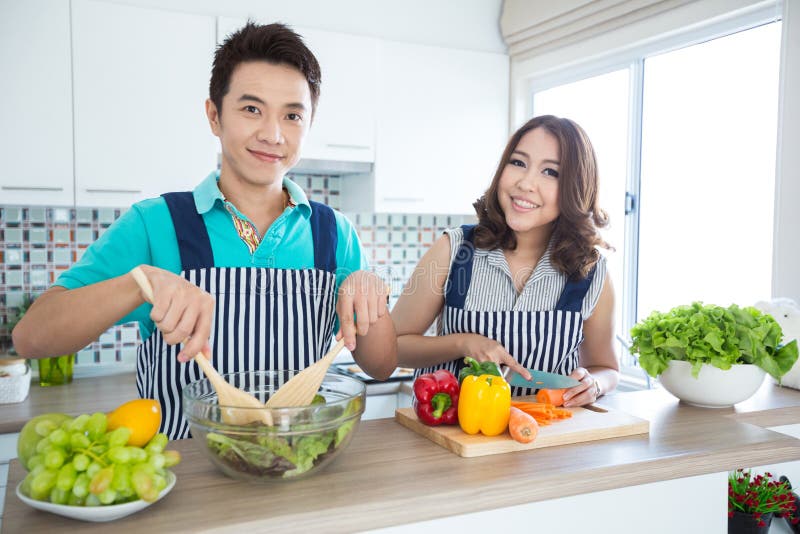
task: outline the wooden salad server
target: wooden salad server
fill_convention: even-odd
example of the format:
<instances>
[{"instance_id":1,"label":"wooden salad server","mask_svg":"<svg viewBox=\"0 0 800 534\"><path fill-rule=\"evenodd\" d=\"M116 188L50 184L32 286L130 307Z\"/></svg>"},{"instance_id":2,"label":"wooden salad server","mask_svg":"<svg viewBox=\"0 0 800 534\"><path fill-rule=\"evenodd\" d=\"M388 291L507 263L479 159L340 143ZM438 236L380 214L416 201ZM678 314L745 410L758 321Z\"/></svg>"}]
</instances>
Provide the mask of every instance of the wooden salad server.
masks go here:
<instances>
[{"instance_id":1,"label":"wooden salad server","mask_svg":"<svg viewBox=\"0 0 800 534\"><path fill-rule=\"evenodd\" d=\"M264 409L265 405L252 395L226 382L219 374L201 351L193 359L197 363L216 391L221 412L223 422L229 424L244 425L254 421L261 422L267 425L272 426L272 418L270 413ZM143 271L138 266L130 272L148 302L153 302L153 294L152 287ZM291 383L291 379L287 384Z\"/></svg>"}]
</instances>

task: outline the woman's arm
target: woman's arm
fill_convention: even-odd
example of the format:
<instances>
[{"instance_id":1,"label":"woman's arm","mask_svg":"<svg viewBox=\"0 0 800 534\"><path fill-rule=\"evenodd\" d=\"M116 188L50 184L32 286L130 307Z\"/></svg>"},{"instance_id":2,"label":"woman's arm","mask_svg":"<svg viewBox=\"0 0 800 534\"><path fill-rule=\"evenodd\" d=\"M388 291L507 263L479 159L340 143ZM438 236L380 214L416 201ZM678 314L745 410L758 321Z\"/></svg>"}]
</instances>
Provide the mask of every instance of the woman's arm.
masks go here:
<instances>
[{"instance_id":1,"label":"woman's arm","mask_svg":"<svg viewBox=\"0 0 800 534\"><path fill-rule=\"evenodd\" d=\"M450 240L446 233L438 239L419 261L391 313L398 339L398 361L399 365L417 368L439 364L462 356L458 345L458 336L423 336L444 306L444 288L449 270L450 258Z\"/></svg>"},{"instance_id":2,"label":"woman's arm","mask_svg":"<svg viewBox=\"0 0 800 534\"><path fill-rule=\"evenodd\" d=\"M497 342L478 334L452 334L440 336L423 336L444 306L444 289L450 266L450 240L446 234L437 240L421 259L391 313L398 339L398 363L404 366L419 368L436 365L469 355L479 361L491 360L499 364L507 365L524 376L529 377L528 372Z\"/></svg>"},{"instance_id":3,"label":"woman's arm","mask_svg":"<svg viewBox=\"0 0 800 534\"><path fill-rule=\"evenodd\" d=\"M606 273L602 289L596 306L592 314L584 323L584 340L579 349L580 353L579 362L581 367L572 372L572 376L584 383L565 395L565 400L570 399L565 405L572 406L577 406L594 402L597 397L595 390L595 380L599 385L600 395L607 393L615 388L619 380L619 364L615 348L614 337L614 291L610 276Z\"/></svg>"}]
</instances>

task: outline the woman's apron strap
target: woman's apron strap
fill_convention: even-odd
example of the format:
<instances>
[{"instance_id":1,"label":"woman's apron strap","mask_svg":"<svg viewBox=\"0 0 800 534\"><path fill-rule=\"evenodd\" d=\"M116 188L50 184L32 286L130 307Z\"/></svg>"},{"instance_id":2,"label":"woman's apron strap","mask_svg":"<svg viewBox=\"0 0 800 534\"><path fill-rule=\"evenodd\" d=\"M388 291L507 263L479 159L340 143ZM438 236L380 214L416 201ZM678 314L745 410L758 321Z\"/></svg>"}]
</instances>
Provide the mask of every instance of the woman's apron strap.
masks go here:
<instances>
[{"instance_id":1,"label":"woman's apron strap","mask_svg":"<svg viewBox=\"0 0 800 534\"><path fill-rule=\"evenodd\" d=\"M453 260L445 287L445 305L455 308L463 309L467 294L471 283L473 263L474 249L473 238L475 225L462 225L463 239Z\"/></svg>"},{"instance_id":2,"label":"woman's apron strap","mask_svg":"<svg viewBox=\"0 0 800 534\"><path fill-rule=\"evenodd\" d=\"M581 312L583 300L592 282L595 273L596 267L593 267L585 278L577 280L568 280L556 305L555 309L566 311Z\"/></svg>"}]
</instances>

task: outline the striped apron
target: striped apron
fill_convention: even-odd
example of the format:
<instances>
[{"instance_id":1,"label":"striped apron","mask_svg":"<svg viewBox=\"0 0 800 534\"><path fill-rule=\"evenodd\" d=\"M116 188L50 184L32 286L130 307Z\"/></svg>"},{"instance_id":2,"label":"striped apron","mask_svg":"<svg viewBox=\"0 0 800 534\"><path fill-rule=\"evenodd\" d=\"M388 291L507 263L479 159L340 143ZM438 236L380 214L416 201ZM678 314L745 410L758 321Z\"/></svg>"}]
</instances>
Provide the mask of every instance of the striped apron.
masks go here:
<instances>
[{"instance_id":1,"label":"striped apron","mask_svg":"<svg viewBox=\"0 0 800 534\"><path fill-rule=\"evenodd\" d=\"M209 342L212 352L212 364L221 374L258 370L303 369L319 359L328 349L333 333L335 313L335 284L337 233L334 211L327 206L312 201L310 221L313 239L314 269L288 269L237 267L215 267L209 236L202 216L197 212L192 192L164 194L175 227L184 278L213 295L217 301ZM170 346L165 343L160 330L156 329L137 350L137 387L140 397L158 400L162 410L161 432L166 433L171 440L189 437L188 423L183 415L181 393L183 386L205 377L195 362L179 363L177 358L181 345Z\"/></svg>"},{"instance_id":2,"label":"striped apron","mask_svg":"<svg viewBox=\"0 0 800 534\"><path fill-rule=\"evenodd\" d=\"M439 335L459 333L475 333L497 341L522 365L527 368L568 375L578 366L579 354L578 348L583 340L583 322L581 312L582 303L594 276L594 268L585 279L567 282L554 309L546 311L481 311L465 310L464 305L471 282L474 253L473 235L475 225L463 225L464 238L453 260L445 287L445 304L440 318ZM462 358L417 371L417 375L438 369L445 368L457 375L464 366ZM533 394L537 390L515 387L511 390L514 396Z\"/></svg>"}]
</instances>

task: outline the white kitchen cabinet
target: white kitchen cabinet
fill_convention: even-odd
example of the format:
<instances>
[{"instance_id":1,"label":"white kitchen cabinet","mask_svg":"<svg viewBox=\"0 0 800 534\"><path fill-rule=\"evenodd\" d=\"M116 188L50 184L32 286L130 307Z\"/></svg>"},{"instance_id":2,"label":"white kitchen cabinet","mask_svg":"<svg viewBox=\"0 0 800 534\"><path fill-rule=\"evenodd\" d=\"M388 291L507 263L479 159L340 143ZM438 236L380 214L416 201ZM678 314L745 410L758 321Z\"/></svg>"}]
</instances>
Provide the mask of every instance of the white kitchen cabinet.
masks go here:
<instances>
[{"instance_id":1,"label":"white kitchen cabinet","mask_svg":"<svg viewBox=\"0 0 800 534\"><path fill-rule=\"evenodd\" d=\"M23 204L72 205L74 201L73 176L73 148L69 2L61 0L33 0L24 2L3 1L0 7L0 70L3 74L3 82L0 86L0 99L4 104L2 126L0 130L0 159L4 167L0 183L0 204Z\"/></svg>"},{"instance_id":2,"label":"white kitchen cabinet","mask_svg":"<svg viewBox=\"0 0 800 534\"><path fill-rule=\"evenodd\" d=\"M473 213L472 203L483 193L490 183L508 136L509 61L507 55L383 41L379 43L378 66L378 106L374 187L374 211L455 214Z\"/></svg>"},{"instance_id":3,"label":"white kitchen cabinet","mask_svg":"<svg viewBox=\"0 0 800 534\"><path fill-rule=\"evenodd\" d=\"M316 57L321 67L322 81L317 110L302 152L302 158L334 161L373 162L375 153L375 115L377 80L377 62L378 40L373 38L318 30L309 28L293 27ZM218 17L217 38L219 42L246 23L246 19ZM257 21L261 23L269 23L273 21Z\"/></svg>"},{"instance_id":4,"label":"white kitchen cabinet","mask_svg":"<svg viewBox=\"0 0 800 534\"><path fill-rule=\"evenodd\" d=\"M190 190L216 167L218 143L210 131L204 109L214 51L216 26L214 17L143 8L93 0L72 0L75 127L75 196L78 205L97 206L127 206L133 202L169 191Z\"/></svg>"},{"instance_id":5,"label":"white kitchen cabinet","mask_svg":"<svg viewBox=\"0 0 800 534\"><path fill-rule=\"evenodd\" d=\"M304 158L363 162L373 162L375 155L375 133L378 41L373 38L297 28L309 48L313 51L321 66L322 82L317 112L303 154Z\"/></svg>"}]
</instances>

